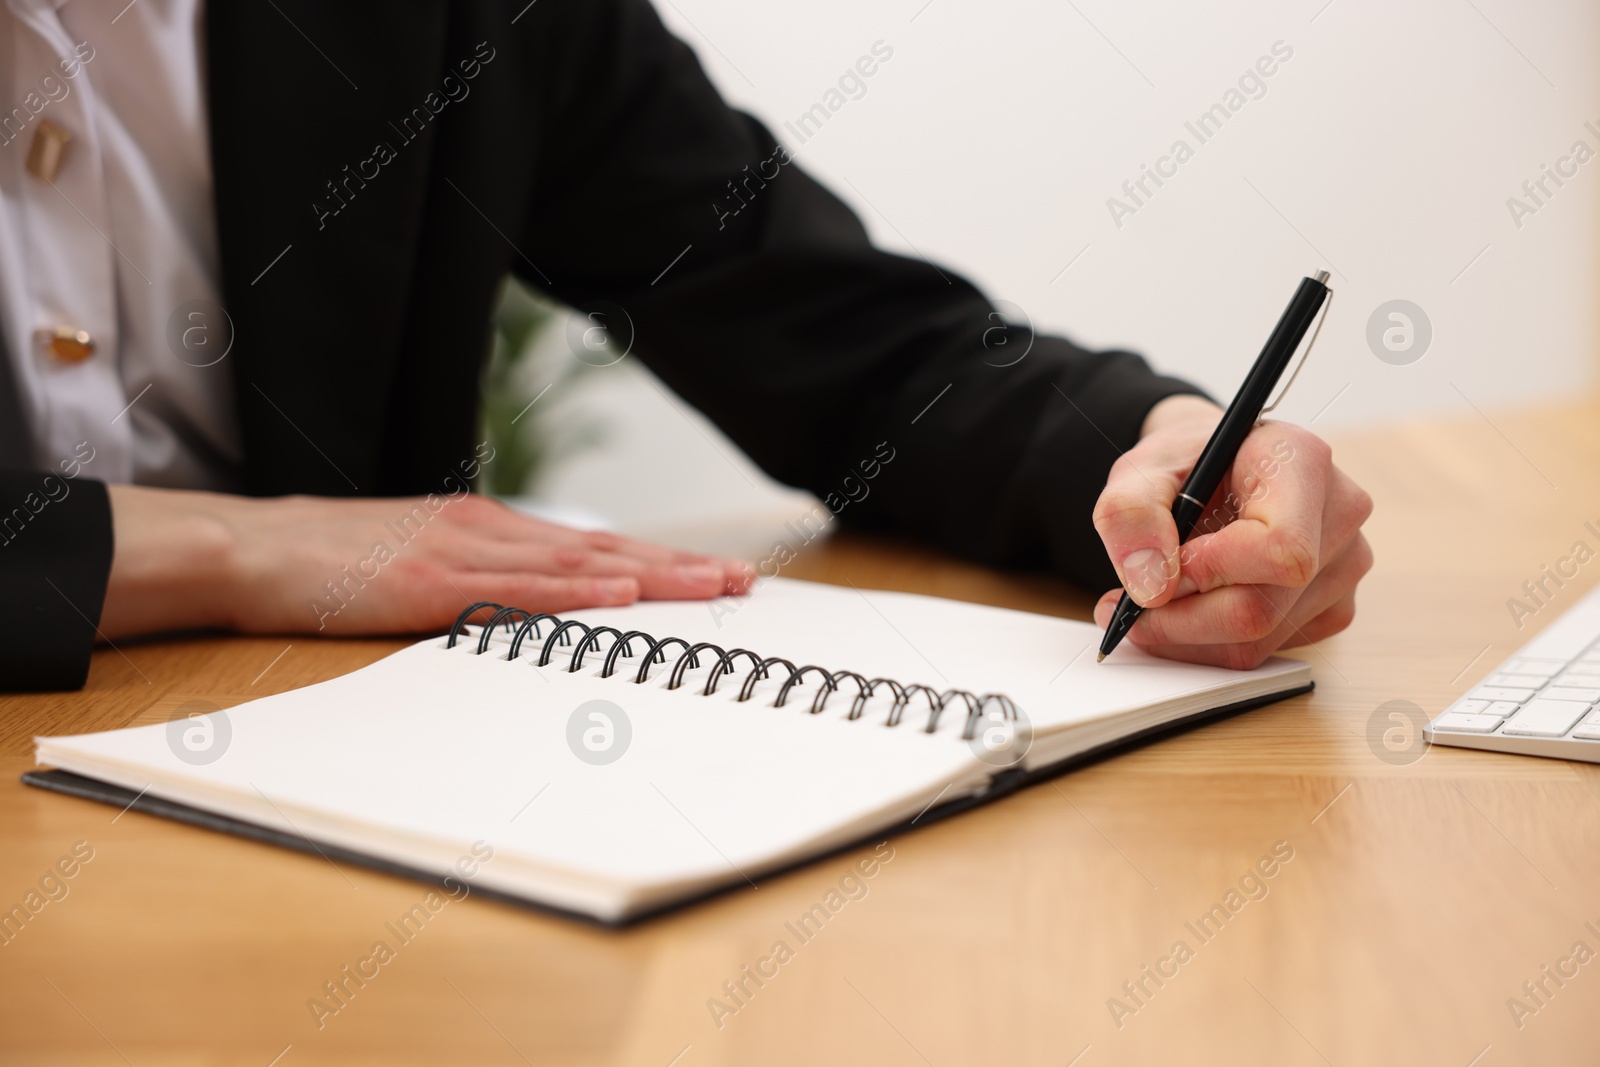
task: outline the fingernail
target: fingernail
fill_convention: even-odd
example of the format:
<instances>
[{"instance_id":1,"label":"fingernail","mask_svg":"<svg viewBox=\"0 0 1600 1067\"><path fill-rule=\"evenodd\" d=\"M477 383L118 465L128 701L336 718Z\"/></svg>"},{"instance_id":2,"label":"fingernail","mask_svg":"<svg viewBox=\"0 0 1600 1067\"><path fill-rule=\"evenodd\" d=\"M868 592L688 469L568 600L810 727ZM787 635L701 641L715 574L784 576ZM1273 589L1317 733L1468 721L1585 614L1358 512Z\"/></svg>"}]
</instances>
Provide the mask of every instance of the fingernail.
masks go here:
<instances>
[{"instance_id":1,"label":"fingernail","mask_svg":"<svg viewBox=\"0 0 1600 1067\"><path fill-rule=\"evenodd\" d=\"M1135 602L1144 605L1164 592L1168 582L1163 554L1154 549L1144 549L1129 554L1123 561L1122 567L1125 589Z\"/></svg>"},{"instance_id":2,"label":"fingernail","mask_svg":"<svg viewBox=\"0 0 1600 1067\"><path fill-rule=\"evenodd\" d=\"M637 599L637 584L633 578L609 578L596 580L596 589L599 596L607 600L630 602Z\"/></svg>"},{"instance_id":3,"label":"fingernail","mask_svg":"<svg viewBox=\"0 0 1600 1067\"><path fill-rule=\"evenodd\" d=\"M678 578L683 581L691 584L702 585L714 582L720 584L725 581L725 575L721 567L713 564L680 565L677 569Z\"/></svg>"},{"instance_id":4,"label":"fingernail","mask_svg":"<svg viewBox=\"0 0 1600 1067\"><path fill-rule=\"evenodd\" d=\"M745 593L753 584L756 574L754 566L748 562L741 560L728 560L723 563L726 576L726 591L733 596Z\"/></svg>"}]
</instances>

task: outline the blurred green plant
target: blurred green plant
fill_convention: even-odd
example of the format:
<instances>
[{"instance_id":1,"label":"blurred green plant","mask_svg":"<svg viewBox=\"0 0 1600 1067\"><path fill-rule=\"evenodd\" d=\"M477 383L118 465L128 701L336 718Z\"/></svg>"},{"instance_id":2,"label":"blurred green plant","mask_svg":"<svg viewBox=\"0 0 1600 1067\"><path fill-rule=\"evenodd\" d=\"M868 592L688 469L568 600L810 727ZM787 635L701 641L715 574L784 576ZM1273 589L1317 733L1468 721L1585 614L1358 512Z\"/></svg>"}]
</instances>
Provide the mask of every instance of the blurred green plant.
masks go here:
<instances>
[{"instance_id":1,"label":"blurred green plant","mask_svg":"<svg viewBox=\"0 0 1600 1067\"><path fill-rule=\"evenodd\" d=\"M595 426L563 426L551 414L546 394L595 368L566 352L563 344L540 344L564 326L566 310L508 276L494 312L491 349L481 386L480 437L494 447L496 461L481 468L478 490L496 496L527 495L552 458L575 447L595 443L603 437Z\"/></svg>"}]
</instances>

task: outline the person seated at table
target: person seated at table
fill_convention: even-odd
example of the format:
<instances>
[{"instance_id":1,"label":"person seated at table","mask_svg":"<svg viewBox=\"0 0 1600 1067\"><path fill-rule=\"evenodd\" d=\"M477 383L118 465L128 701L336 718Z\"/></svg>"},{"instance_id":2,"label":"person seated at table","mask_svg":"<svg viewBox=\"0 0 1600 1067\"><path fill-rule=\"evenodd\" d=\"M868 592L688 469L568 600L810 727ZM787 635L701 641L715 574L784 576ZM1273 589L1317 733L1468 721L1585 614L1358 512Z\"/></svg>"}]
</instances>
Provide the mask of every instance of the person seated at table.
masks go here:
<instances>
[{"instance_id":1,"label":"person seated at table","mask_svg":"<svg viewBox=\"0 0 1600 1067\"><path fill-rule=\"evenodd\" d=\"M1004 323L984 296L950 269L873 248L859 219L755 119L728 106L645 0L426 4L399 17L379 5L203 5L197 0L16 2L0 14L0 55L8 56L0 129L0 688L81 687L95 642L172 630L391 635L441 629L471 600L556 612L651 598L711 598L747 589L749 565L542 522L465 490L494 453L475 437L488 320L506 272L628 334L629 350L782 482L814 491L846 525L910 537L993 566L1046 569L1095 591L1125 584L1147 607L1130 640L1162 656L1240 667L1347 627L1371 553L1360 531L1371 503L1306 430L1268 421L1247 441L1205 534L1179 550L1169 505L1220 413L1198 390L1125 351L1096 352ZM879 463L867 496L841 492ZM1014 346L995 359L995 328ZM1115 590L1095 607L1104 625Z\"/></svg>"}]
</instances>

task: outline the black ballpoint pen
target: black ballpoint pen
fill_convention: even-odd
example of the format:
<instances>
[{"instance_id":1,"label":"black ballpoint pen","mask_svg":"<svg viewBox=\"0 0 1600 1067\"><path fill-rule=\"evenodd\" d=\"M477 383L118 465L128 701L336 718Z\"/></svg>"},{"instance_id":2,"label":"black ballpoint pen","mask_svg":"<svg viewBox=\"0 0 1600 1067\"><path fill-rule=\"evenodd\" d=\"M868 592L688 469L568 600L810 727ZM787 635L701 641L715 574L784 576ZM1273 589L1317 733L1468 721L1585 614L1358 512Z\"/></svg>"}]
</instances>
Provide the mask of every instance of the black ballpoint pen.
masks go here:
<instances>
[{"instance_id":1,"label":"black ballpoint pen","mask_svg":"<svg viewBox=\"0 0 1600 1067\"><path fill-rule=\"evenodd\" d=\"M1314 277L1304 277L1246 378L1196 462L1171 508L1180 544L1187 539L1237 457L1237 453L1266 410L1277 405L1266 403L1325 300L1331 300L1328 271L1318 271ZM1104 661L1132 627L1143 610L1125 591L1104 634L1097 661Z\"/></svg>"}]
</instances>

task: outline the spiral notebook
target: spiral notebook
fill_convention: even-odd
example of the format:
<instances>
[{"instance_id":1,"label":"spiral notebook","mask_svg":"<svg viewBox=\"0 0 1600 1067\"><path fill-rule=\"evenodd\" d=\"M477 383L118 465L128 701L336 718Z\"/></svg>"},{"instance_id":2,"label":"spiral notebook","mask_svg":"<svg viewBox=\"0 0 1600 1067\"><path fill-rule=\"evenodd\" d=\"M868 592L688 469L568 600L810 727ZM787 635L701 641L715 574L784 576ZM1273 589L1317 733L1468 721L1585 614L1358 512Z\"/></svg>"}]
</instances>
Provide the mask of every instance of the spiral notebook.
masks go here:
<instances>
[{"instance_id":1,"label":"spiral notebook","mask_svg":"<svg viewBox=\"0 0 1600 1067\"><path fill-rule=\"evenodd\" d=\"M1125 643L1102 665L1094 660L1100 631L1088 624L929 597L773 579L745 598L579 611L562 618L479 604L448 634L419 642L352 674L191 719L94 734L37 739L37 761L58 769L27 774L30 783L418 877L469 879L473 890L616 925L725 889L752 886L779 870L908 827L915 829L1086 761L1183 726L1310 689L1309 666L1284 658L1245 673L1158 660Z\"/></svg>"}]
</instances>

